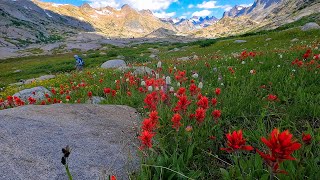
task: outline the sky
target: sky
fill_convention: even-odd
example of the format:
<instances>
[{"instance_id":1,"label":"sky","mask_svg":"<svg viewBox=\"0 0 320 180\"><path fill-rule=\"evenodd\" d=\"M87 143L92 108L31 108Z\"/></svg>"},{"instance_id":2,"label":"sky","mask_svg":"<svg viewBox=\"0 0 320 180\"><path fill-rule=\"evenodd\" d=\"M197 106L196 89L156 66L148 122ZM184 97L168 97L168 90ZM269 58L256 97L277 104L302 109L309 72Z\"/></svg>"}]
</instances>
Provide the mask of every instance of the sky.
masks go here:
<instances>
[{"instance_id":1,"label":"sky","mask_svg":"<svg viewBox=\"0 0 320 180\"><path fill-rule=\"evenodd\" d=\"M127 4L134 8L138 10L147 9L151 10L157 17L164 18L174 17L181 18L189 18L193 16L199 16L203 17L208 16L214 16L218 18L222 17L224 11L229 10L235 5L250 6L255 0L41 0L47 2L52 2L60 4L71 4L79 6L84 3L89 3L93 7L97 8L101 7L110 6L116 8L121 8L122 5Z\"/></svg>"}]
</instances>

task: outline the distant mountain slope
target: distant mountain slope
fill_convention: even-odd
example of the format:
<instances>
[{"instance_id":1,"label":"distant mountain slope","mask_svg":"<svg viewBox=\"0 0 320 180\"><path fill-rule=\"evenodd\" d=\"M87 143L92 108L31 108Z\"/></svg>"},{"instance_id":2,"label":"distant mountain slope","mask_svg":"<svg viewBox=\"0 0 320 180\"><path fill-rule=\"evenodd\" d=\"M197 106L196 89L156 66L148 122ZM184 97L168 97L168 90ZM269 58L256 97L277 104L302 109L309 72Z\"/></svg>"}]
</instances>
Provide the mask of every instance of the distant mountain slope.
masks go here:
<instances>
[{"instance_id":1,"label":"distant mountain slope","mask_svg":"<svg viewBox=\"0 0 320 180\"><path fill-rule=\"evenodd\" d=\"M73 34L78 31L94 31L94 28L89 24L72 17L68 16L64 16L49 10L44 10L35 4L31 1L23 0L16 0L14 1L8 0L4 1L0 1L0 46L23 46L31 43L48 42L58 40L69 34Z\"/></svg>"},{"instance_id":2,"label":"distant mountain slope","mask_svg":"<svg viewBox=\"0 0 320 180\"><path fill-rule=\"evenodd\" d=\"M162 18L161 20L164 22L171 23L175 27L177 31L182 32L186 32L191 31L196 29L200 29L212 25L218 21L219 19L213 16L209 17L209 16L204 17L200 17L194 16L189 19L187 19L181 18L183 19L177 18Z\"/></svg>"},{"instance_id":3,"label":"distant mountain slope","mask_svg":"<svg viewBox=\"0 0 320 180\"><path fill-rule=\"evenodd\" d=\"M304 9L306 10L304 11L309 11L309 14L315 13L320 11L319 6L320 1L318 0L255 0L252 6L248 7L235 6L229 11L225 12L223 17L231 17L233 18L241 16L246 16L253 20L258 21L262 21L281 16L285 19L287 16L298 15L294 13L300 13L300 14L305 12L298 12Z\"/></svg>"},{"instance_id":4,"label":"distant mountain slope","mask_svg":"<svg viewBox=\"0 0 320 180\"><path fill-rule=\"evenodd\" d=\"M77 18L88 23L92 24L96 30L107 36L112 37L120 37L125 38L138 37L142 37L148 34L157 29L162 28L173 30L176 29L169 23L165 23L153 15L151 11L146 10L138 11L132 8L128 5L124 5L120 10L115 9L111 7L106 7L98 9L92 8L89 4L85 4L79 7L71 5L59 5L52 3L46 3L39 1L34 0L40 7L44 9L53 11L66 16L72 16Z\"/></svg>"},{"instance_id":5,"label":"distant mountain slope","mask_svg":"<svg viewBox=\"0 0 320 180\"><path fill-rule=\"evenodd\" d=\"M247 32L256 30L273 29L283 25L289 23L293 22L303 17L320 12L320 0L255 0L252 6L248 7L235 6L229 11L225 12L223 18L215 24L204 29L193 32L192 34L197 37L216 37L232 35L239 34Z\"/></svg>"}]
</instances>

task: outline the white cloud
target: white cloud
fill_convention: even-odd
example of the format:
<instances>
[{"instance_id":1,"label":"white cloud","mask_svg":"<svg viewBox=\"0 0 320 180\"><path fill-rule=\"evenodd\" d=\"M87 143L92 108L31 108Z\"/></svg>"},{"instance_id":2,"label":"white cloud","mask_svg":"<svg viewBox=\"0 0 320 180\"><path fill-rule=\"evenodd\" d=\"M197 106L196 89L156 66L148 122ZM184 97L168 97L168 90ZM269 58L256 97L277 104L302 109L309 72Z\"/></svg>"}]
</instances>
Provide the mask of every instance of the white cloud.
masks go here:
<instances>
[{"instance_id":1,"label":"white cloud","mask_svg":"<svg viewBox=\"0 0 320 180\"><path fill-rule=\"evenodd\" d=\"M209 9L218 8L220 7L216 5L217 1L205 1L201 4L198 4L197 6L198 8Z\"/></svg>"},{"instance_id":2,"label":"white cloud","mask_svg":"<svg viewBox=\"0 0 320 180\"><path fill-rule=\"evenodd\" d=\"M178 18L183 19L187 19L187 16L181 16Z\"/></svg>"},{"instance_id":3,"label":"white cloud","mask_svg":"<svg viewBox=\"0 0 320 180\"><path fill-rule=\"evenodd\" d=\"M191 8L196 7L192 4L189 4L188 7L189 8Z\"/></svg>"},{"instance_id":4,"label":"white cloud","mask_svg":"<svg viewBox=\"0 0 320 180\"><path fill-rule=\"evenodd\" d=\"M238 6L246 7L250 7L254 4L252 3L250 4L241 4Z\"/></svg>"},{"instance_id":5,"label":"white cloud","mask_svg":"<svg viewBox=\"0 0 320 180\"><path fill-rule=\"evenodd\" d=\"M161 18L168 18L172 17L176 15L176 12L173 12L167 13L163 11L161 12L157 12L153 13L156 17Z\"/></svg>"},{"instance_id":6,"label":"white cloud","mask_svg":"<svg viewBox=\"0 0 320 180\"><path fill-rule=\"evenodd\" d=\"M212 11L207 10L203 10L201 11L197 11L192 14L192 16L197 16L201 17L208 16L212 14Z\"/></svg>"},{"instance_id":7,"label":"white cloud","mask_svg":"<svg viewBox=\"0 0 320 180\"><path fill-rule=\"evenodd\" d=\"M228 11L232 9L233 7L230 5L225 5L220 7L222 8L226 11Z\"/></svg>"},{"instance_id":8,"label":"white cloud","mask_svg":"<svg viewBox=\"0 0 320 180\"><path fill-rule=\"evenodd\" d=\"M232 7L231 5L217 5L217 1L205 1L200 4L197 4L197 7L203 9L215 9L219 8L220 9L225 9L223 10L228 11L233 8Z\"/></svg>"},{"instance_id":9,"label":"white cloud","mask_svg":"<svg viewBox=\"0 0 320 180\"><path fill-rule=\"evenodd\" d=\"M192 14L192 12L185 12L181 15L186 16L188 16Z\"/></svg>"},{"instance_id":10,"label":"white cloud","mask_svg":"<svg viewBox=\"0 0 320 180\"><path fill-rule=\"evenodd\" d=\"M110 6L116 8L120 8L122 5L127 4L136 9L140 10L144 9L148 9L152 11L166 10L172 3L177 2L179 1L177 0L87 0L92 7L101 7Z\"/></svg>"}]
</instances>

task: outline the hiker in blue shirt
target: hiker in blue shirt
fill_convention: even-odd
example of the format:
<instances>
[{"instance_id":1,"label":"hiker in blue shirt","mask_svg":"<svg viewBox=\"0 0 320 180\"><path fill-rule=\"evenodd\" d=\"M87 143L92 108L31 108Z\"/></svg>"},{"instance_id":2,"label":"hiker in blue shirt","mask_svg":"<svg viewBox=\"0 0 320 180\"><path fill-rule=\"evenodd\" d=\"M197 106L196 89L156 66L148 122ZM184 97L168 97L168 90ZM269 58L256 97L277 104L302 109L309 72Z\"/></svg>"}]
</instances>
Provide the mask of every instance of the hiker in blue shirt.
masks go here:
<instances>
[{"instance_id":1,"label":"hiker in blue shirt","mask_svg":"<svg viewBox=\"0 0 320 180\"><path fill-rule=\"evenodd\" d=\"M84 60L83 62L82 58L77 55L74 55L74 57L76 60L76 66L75 66L77 71L82 71L84 64Z\"/></svg>"}]
</instances>

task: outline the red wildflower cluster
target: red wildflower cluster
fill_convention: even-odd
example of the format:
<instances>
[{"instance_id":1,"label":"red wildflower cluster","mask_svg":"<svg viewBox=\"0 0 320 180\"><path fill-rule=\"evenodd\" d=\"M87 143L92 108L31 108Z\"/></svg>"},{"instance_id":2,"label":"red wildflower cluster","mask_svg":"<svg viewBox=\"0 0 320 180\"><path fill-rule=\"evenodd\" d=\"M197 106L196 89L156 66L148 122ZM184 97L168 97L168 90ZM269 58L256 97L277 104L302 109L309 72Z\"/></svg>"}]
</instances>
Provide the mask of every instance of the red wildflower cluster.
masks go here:
<instances>
[{"instance_id":1,"label":"red wildflower cluster","mask_svg":"<svg viewBox=\"0 0 320 180\"><path fill-rule=\"evenodd\" d=\"M229 67L228 69L231 74L234 74L235 72L236 71L232 68L234 67Z\"/></svg>"},{"instance_id":2,"label":"red wildflower cluster","mask_svg":"<svg viewBox=\"0 0 320 180\"><path fill-rule=\"evenodd\" d=\"M193 97L195 95L200 91L198 87L193 83L192 83L189 88L190 93Z\"/></svg>"},{"instance_id":3,"label":"red wildflower cluster","mask_svg":"<svg viewBox=\"0 0 320 180\"><path fill-rule=\"evenodd\" d=\"M269 148L269 152L265 153L257 149L257 151L264 160L266 161L267 165L271 167L274 173L287 173L287 172L283 170L279 170L279 167L282 162L286 160L296 160L291 155L294 151L298 150L301 146L302 145L295 140L292 140L293 135L287 130L280 132L276 127L271 133L269 139L267 139L264 137L261 138L261 141Z\"/></svg>"},{"instance_id":4,"label":"red wildflower cluster","mask_svg":"<svg viewBox=\"0 0 320 180\"><path fill-rule=\"evenodd\" d=\"M243 138L243 135L242 130L237 130L239 131L233 131L235 132L226 134L227 142L227 144L228 148L222 148L220 149L228 152L233 152L239 150L243 150L250 151L254 149L252 146L248 145L246 145L246 139Z\"/></svg>"},{"instance_id":5,"label":"red wildflower cluster","mask_svg":"<svg viewBox=\"0 0 320 180\"><path fill-rule=\"evenodd\" d=\"M302 140L306 145L310 145L312 140L312 136L309 134L307 134L303 133L302 136Z\"/></svg>"},{"instance_id":6,"label":"red wildflower cluster","mask_svg":"<svg viewBox=\"0 0 320 180\"><path fill-rule=\"evenodd\" d=\"M143 149L147 147L147 148L151 148L152 146L152 139L155 134L149 131L144 130L138 138L141 140L142 144L141 149Z\"/></svg>"},{"instance_id":7,"label":"red wildflower cluster","mask_svg":"<svg viewBox=\"0 0 320 180\"><path fill-rule=\"evenodd\" d=\"M206 116L206 110L201 107L200 107L196 110L195 115L195 117L198 123L201 124L204 120Z\"/></svg>"},{"instance_id":8,"label":"red wildflower cluster","mask_svg":"<svg viewBox=\"0 0 320 180\"><path fill-rule=\"evenodd\" d=\"M204 109L208 109L209 107L209 102L207 97L205 96L201 96L198 102L197 103L198 107L200 107Z\"/></svg>"},{"instance_id":9,"label":"red wildflower cluster","mask_svg":"<svg viewBox=\"0 0 320 180\"><path fill-rule=\"evenodd\" d=\"M216 121L221 117L221 111L216 109L212 112L212 115Z\"/></svg>"},{"instance_id":10,"label":"red wildflower cluster","mask_svg":"<svg viewBox=\"0 0 320 180\"><path fill-rule=\"evenodd\" d=\"M273 94L269 94L267 98L269 101L277 101L278 99L278 97L277 96Z\"/></svg>"},{"instance_id":11,"label":"red wildflower cluster","mask_svg":"<svg viewBox=\"0 0 320 180\"><path fill-rule=\"evenodd\" d=\"M186 73L186 71L177 71L175 74L175 79L180 82L183 82L187 80Z\"/></svg>"},{"instance_id":12,"label":"red wildflower cluster","mask_svg":"<svg viewBox=\"0 0 320 180\"><path fill-rule=\"evenodd\" d=\"M182 125L180 121L181 121L182 118L180 114L179 113L175 113L177 114L174 114L171 120L172 124L173 122L172 128L176 129L178 131L181 125Z\"/></svg>"},{"instance_id":13,"label":"red wildflower cluster","mask_svg":"<svg viewBox=\"0 0 320 180\"><path fill-rule=\"evenodd\" d=\"M182 95L178 97L179 99L174 109L174 112L186 112L188 107L191 103L192 102L188 100L186 95Z\"/></svg>"},{"instance_id":14,"label":"red wildflower cluster","mask_svg":"<svg viewBox=\"0 0 320 180\"><path fill-rule=\"evenodd\" d=\"M250 52L245 51L241 52L240 56L240 60L243 60L249 57L250 57L254 58L256 55L256 53L254 52Z\"/></svg>"},{"instance_id":15,"label":"red wildflower cluster","mask_svg":"<svg viewBox=\"0 0 320 180\"><path fill-rule=\"evenodd\" d=\"M216 88L215 90L215 94L218 95L222 94L221 93L221 89L220 88Z\"/></svg>"}]
</instances>

